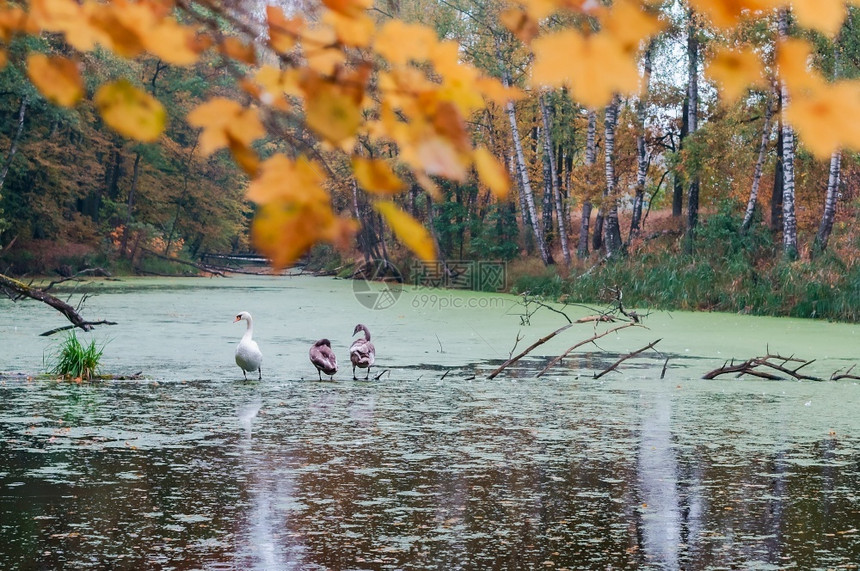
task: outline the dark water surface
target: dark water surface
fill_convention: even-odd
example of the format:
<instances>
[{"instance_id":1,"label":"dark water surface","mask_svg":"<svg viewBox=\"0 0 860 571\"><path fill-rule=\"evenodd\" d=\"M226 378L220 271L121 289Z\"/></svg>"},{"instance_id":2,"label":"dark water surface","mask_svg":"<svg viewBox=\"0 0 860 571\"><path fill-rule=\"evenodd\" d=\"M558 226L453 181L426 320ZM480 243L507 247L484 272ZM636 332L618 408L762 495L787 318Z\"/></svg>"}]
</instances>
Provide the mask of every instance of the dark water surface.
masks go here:
<instances>
[{"instance_id":1,"label":"dark water surface","mask_svg":"<svg viewBox=\"0 0 860 571\"><path fill-rule=\"evenodd\" d=\"M352 283L325 279L233 278L226 280L139 280L103 284L84 309L87 317L121 322L89 334L105 347L105 372L128 375L142 370L146 378L78 384L28 376L45 371L42 359L57 341L37 334L62 324L56 313L35 303L0 301L0 569L852 569L860 563L860 391L857 381L785 382L728 379L704 381L701 374L731 357L748 358L769 351L818 359L809 372L824 376L858 362L858 326L706 314L653 314L646 330L622 331L574 353L565 366L538 380L532 377L550 358L595 331L587 324L536 350L533 357L490 381L485 376L509 354L519 331L519 350L565 322L549 312L534 315L531 327L521 327L515 297L472 294L405 292L392 308L371 311L356 301ZM239 310L252 311L264 360L262 382L243 382L232 351L243 329L230 321ZM378 348L378 382L353 382L346 349L357 321L368 324ZM311 341L329 336L343 367L333 382L319 382L306 357ZM660 337L663 352L627 362L598 381L592 376L620 356ZM665 379L659 379L665 356L670 359Z\"/></svg>"}]
</instances>

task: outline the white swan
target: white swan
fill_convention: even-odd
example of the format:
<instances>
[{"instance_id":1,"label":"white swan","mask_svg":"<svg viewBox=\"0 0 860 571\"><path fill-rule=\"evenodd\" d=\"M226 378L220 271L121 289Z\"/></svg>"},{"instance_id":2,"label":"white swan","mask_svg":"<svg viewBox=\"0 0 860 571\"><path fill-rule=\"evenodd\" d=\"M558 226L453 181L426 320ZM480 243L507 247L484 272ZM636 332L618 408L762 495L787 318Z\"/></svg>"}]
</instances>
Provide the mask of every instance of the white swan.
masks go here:
<instances>
[{"instance_id":1,"label":"white swan","mask_svg":"<svg viewBox=\"0 0 860 571\"><path fill-rule=\"evenodd\" d=\"M353 380L358 380L355 376L355 370L356 366L360 368L367 368L366 381L369 377L370 367L375 363L375 346L370 342L371 337L368 329L364 324L359 324L355 326L353 336L362 330L364 333L364 338L355 340L350 347L350 359L353 366Z\"/></svg>"},{"instance_id":2,"label":"white swan","mask_svg":"<svg viewBox=\"0 0 860 571\"><path fill-rule=\"evenodd\" d=\"M261 373L262 353L259 348L257 343L252 339L253 331L253 322L250 313L244 311L235 316L234 323L243 320L247 321L247 329L236 348L235 355L235 361L242 370L246 381L247 379L246 371L251 372L257 370L259 375L258 379L261 380Z\"/></svg>"},{"instance_id":3,"label":"white swan","mask_svg":"<svg viewBox=\"0 0 860 571\"><path fill-rule=\"evenodd\" d=\"M331 377L337 372L338 368L336 357L331 348L330 341L324 338L316 341L309 351L309 358L318 371L320 381L323 372Z\"/></svg>"}]
</instances>

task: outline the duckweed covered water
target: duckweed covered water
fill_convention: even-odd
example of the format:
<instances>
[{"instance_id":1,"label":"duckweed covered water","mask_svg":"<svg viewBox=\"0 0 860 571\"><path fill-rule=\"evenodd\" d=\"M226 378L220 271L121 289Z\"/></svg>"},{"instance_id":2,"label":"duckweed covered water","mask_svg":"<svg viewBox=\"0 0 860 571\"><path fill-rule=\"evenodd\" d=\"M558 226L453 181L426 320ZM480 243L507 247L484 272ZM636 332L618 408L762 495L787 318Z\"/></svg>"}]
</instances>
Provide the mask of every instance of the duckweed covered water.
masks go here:
<instances>
[{"instance_id":1,"label":"duckweed covered water","mask_svg":"<svg viewBox=\"0 0 860 571\"><path fill-rule=\"evenodd\" d=\"M856 381L701 380L702 374L733 357L743 359L771 352L817 359L806 372L824 377L858 362L860 328L852 325L714 314L652 313L646 329L627 329L573 353L563 366L536 380L533 375L553 356L594 333L593 324L576 325L491 381L486 375L509 355L519 332L517 352L566 322L545 309L521 327L516 297L410 289L388 310L370 310L356 300L353 283L314 277L101 281L84 309L86 317L120 322L85 335L105 344L103 373L128 376L141 371L145 378L77 384L30 376L44 371L43 357L57 341L37 334L64 324L57 312L34 302L0 302L0 569L841 569L860 564L860 390ZM264 360L262 382L244 382L232 354L244 326L231 321L240 310L251 311ZM356 322L368 324L378 351L374 382L353 382L346 351ZM320 382L306 355L309 345L328 336L342 366L334 382ZM661 337L660 354L646 353L596 381L592 376L621 356ZM589 312L568 308L574 319Z\"/></svg>"}]
</instances>

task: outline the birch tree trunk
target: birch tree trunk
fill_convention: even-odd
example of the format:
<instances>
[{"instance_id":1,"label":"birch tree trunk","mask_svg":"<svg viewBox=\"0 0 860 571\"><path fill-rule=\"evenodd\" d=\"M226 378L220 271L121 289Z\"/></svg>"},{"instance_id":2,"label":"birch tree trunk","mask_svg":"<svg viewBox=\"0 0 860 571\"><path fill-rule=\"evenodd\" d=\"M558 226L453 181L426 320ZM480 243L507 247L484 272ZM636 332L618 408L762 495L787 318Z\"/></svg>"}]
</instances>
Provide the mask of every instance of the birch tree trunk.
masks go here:
<instances>
[{"instance_id":1,"label":"birch tree trunk","mask_svg":"<svg viewBox=\"0 0 860 571\"><path fill-rule=\"evenodd\" d=\"M622 243L618 218L614 163L615 145L615 135L619 101L615 95L610 103L606 108L605 115L605 163L606 185L604 195L605 213L605 232L604 239L608 256L616 255L621 252Z\"/></svg>"},{"instance_id":2,"label":"birch tree trunk","mask_svg":"<svg viewBox=\"0 0 860 571\"><path fill-rule=\"evenodd\" d=\"M827 248L834 221L841 175L841 164L842 154L841 150L837 150L831 156L827 189L826 191L824 209L818 231L814 240L813 246L810 251L810 258L821 252ZM840 58L842 35L841 33L835 42L833 79L838 80L840 73Z\"/></svg>"},{"instance_id":3,"label":"birch tree trunk","mask_svg":"<svg viewBox=\"0 0 860 571\"><path fill-rule=\"evenodd\" d=\"M590 217L592 209L592 204L590 198L586 196L583 201L582 208L580 229L577 254L581 258L587 257L589 252L589 246L588 244ZM596 145L595 141L596 129L596 114L592 109L588 113L588 121L586 145L586 155L585 162L587 167L593 166L596 161Z\"/></svg>"},{"instance_id":4,"label":"birch tree trunk","mask_svg":"<svg viewBox=\"0 0 860 571\"><path fill-rule=\"evenodd\" d=\"M683 196L684 194L682 173L680 171L680 165L676 164L673 170L673 196L672 213L673 217L680 218L683 213ZM678 151L682 150L684 141L688 133L688 120L689 98L687 93L684 98L682 106L682 120L681 129L678 138Z\"/></svg>"},{"instance_id":5,"label":"birch tree trunk","mask_svg":"<svg viewBox=\"0 0 860 571\"><path fill-rule=\"evenodd\" d=\"M645 141L645 101L648 96L650 85L650 78L652 70L652 60L651 56L653 44L649 43L643 55L643 63L644 71L642 92L637 103L637 120L638 124L637 145L638 164L637 169L637 179L628 242L638 235L640 230L648 163Z\"/></svg>"},{"instance_id":6,"label":"birch tree trunk","mask_svg":"<svg viewBox=\"0 0 860 571\"><path fill-rule=\"evenodd\" d=\"M812 255L824 251L827 247L834 221L840 181L841 175L841 159L842 155L841 151L837 151L831 156L829 177L825 200L824 211L818 231L816 235L812 251Z\"/></svg>"},{"instance_id":7,"label":"birch tree trunk","mask_svg":"<svg viewBox=\"0 0 860 571\"><path fill-rule=\"evenodd\" d=\"M693 135L697 131L698 113L698 59L699 45L697 33L697 27L694 20L695 14L691 9L688 16L688 33L687 44L688 66L688 135ZM699 197L699 176L698 172L691 173L687 196L688 202L688 208L685 243L685 249L687 253L692 253L694 249L695 234L698 223Z\"/></svg>"},{"instance_id":8,"label":"birch tree trunk","mask_svg":"<svg viewBox=\"0 0 860 571\"><path fill-rule=\"evenodd\" d=\"M778 108L776 113L777 121L777 139L776 146L777 150L775 167L774 172L774 180L771 198L771 213L770 226L771 230L774 234L782 232L782 208L783 186L784 181L783 176L783 132L782 109L782 100L781 89L777 88L778 93L777 102Z\"/></svg>"},{"instance_id":9,"label":"birch tree trunk","mask_svg":"<svg viewBox=\"0 0 860 571\"><path fill-rule=\"evenodd\" d=\"M547 163L552 185L552 194L554 199L556 215L558 223L559 240L562 251L565 264L569 265L571 261L567 232L567 223L560 192L558 171L559 165L556 164L552 147L549 110L543 94L540 94L539 101L541 111L543 126L544 137L543 137L545 157Z\"/></svg>"},{"instance_id":10,"label":"birch tree trunk","mask_svg":"<svg viewBox=\"0 0 860 571\"><path fill-rule=\"evenodd\" d=\"M506 105L506 111L509 119L515 154L517 172L521 185L522 193L527 207L532 229L542 261L546 265L550 265L552 261L544 239L536 209L523 149L517 124L515 108L512 102L508 101ZM510 86L509 72L505 69L503 73L503 82L506 87Z\"/></svg>"},{"instance_id":11,"label":"birch tree trunk","mask_svg":"<svg viewBox=\"0 0 860 571\"><path fill-rule=\"evenodd\" d=\"M15 133L12 137L10 147L3 165L2 171L0 171L0 196L2 196L2 190L13 159L17 151L18 144L22 133L26 114L26 110L28 103L28 96L24 95L21 100L19 107L17 125Z\"/></svg>"},{"instance_id":12,"label":"birch tree trunk","mask_svg":"<svg viewBox=\"0 0 860 571\"><path fill-rule=\"evenodd\" d=\"M795 139L793 129L785 119L785 113L790 103L790 97L785 82L781 81L783 125L783 225L783 254L789 259L797 259L797 224L795 210ZM780 9L778 29L780 38L788 38L788 20L789 8Z\"/></svg>"},{"instance_id":13,"label":"birch tree trunk","mask_svg":"<svg viewBox=\"0 0 860 571\"><path fill-rule=\"evenodd\" d=\"M756 205L764 160L766 155L767 145L770 137L771 123L773 112L772 103L769 98L766 102L765 116L762 135L760 143L758 155L754 170L754 175L749 198L742 224L740 230L741 234L748 233L751 224Z\"/></svg>"}]
</instances>

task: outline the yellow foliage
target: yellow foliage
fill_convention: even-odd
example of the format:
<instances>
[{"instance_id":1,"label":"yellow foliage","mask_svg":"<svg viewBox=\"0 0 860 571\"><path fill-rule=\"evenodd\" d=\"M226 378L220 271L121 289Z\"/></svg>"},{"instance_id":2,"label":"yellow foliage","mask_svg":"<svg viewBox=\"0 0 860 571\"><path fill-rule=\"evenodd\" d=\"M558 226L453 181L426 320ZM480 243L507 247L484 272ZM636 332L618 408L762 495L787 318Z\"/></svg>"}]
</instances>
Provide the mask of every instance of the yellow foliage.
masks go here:
<instances>
[{"instance_id":1,"label":"yellow foliage","mask_svg":"<svg viewBox=\"0 0 860 571\"><path fill-rule=\"evenodd\" d=\"M405 185L396 175L385 161L377 159L366 159L359 157L354 157L352 160L353 171L360 186L364 189L374 194L388 195L398 193L404 189Z\"/></svg>"},{"instance_id":2,"label":"yellow foliage","mask_svg":"<svg viewBox=\"0 0 860 571\"><path fill-rule=\"evenodd\" d=\"M326 12L322 21L332 26L339 41L347 46L357 47L361 48L368 47L371 43L375 27L373 20L367 14L361 14L352 17L348 17L335 12Z\"/></svg>"},{"instance_id":3,"label":"yellow foliage","mask_svg":"<svg viewBox=\"0 0 860 571\"><path fill-rule=\"evenodd\" d=\"M204 128L200 138L201 151L205 156L217 150L229 146L230 140L236 145L250 146L252 142L264 136L265 130L254 108L245 108L235 101L221 97L216 97L200 105L189 113L187 120L192 126Z\"/></svg>"},{"instance_id":4,"label":"yellow foliage","mask_svg":"<svg viewBox=\"0 0 860 571\"><path fill-rule=\"evenodd\" d=\"M860 133L852 120L860 115L860 80L844 80L827 86L804 92L792 98L785 110L786 119L796 130L805 146L818 158L826 159L835 151L843 147L855 149L860 149Z\"/></svg>"},{"instance_id":5,"label":"yellow foliage","mask_svg":"<svg viewBox=\"0 0 860 571\"><path fill-rule=\"evenodd\" d=\"M77 62L61 57L50 57L40 53L36 53L28 55L28 76L32 82L48 100L69 108L79 101L83 94L84 89Z\"/></svg>"},{"instance_id":6,"label":"yellow foliage","mask_svg":"<svg viewBox=\"0 0 860 571\"><path fill-rule=\"evenodd\" d=\"M763 67L760 59L753 49L749 47L738 50L733 50L723 47L719 47L714 56L705 69L705 75L719 86L726 102L731 103L735 101L751 86L760 87L766 85L763 74Z\"/></svg>"},{"instance_id":7,"label":"yellow foliage","mask_svg":"<svg viewBox=\"0 0 860 571\"><path fill-rule=\"evenodd\" d=\"M742 18L758 16L774 8L785 0L689 0L691 5L696 12L704 13L714 25L723 30L728 30L738 25Z\"/></svg>"},{"instance_id":8,"label":"yellow foliage","mask_svg":"<svg viewBox=\"0 0 860 571\"><path fill-rule=\"evenodd\" d=\"M386 21L378 32L374 44L374 51L393 64L405 64L412 60L419 62L427 60L430 56L433 48L438 42L435 32L431 28L418 24L409 24L396 19Z\"/></svg>"},{"instance_id":9,"label":"yellow foliage","mask_svg":"<svg viewBox=\"0 0 860 571\"><path fill-rule=\"evenodd\" d=\"M322 0L323 4L332 11L349 18L357 18L364 15L365 11L373 6L372 0Z\"/></svg>"},{"instance_id":10,"label":"yellow foliage","mask_svg":"<svg viewBox=\"0 0 860 571\"><path fill-rule=\"evenodd\" d=\"M305 112L305 120L308 126L312 129L326 141L337 147L347 150L352 146L354 138L362 122L362 118L359 105L351 95L345 92L335 85L326 83L319 83L313 92L306 93Z\"/></svg>"},{"instance_id":11,"label":"yellow foliage","mask_svg":"<svg viewBox=\"0 0 860 571\"><path fill-rule=\"evenodd\" d=\"M805 27L817 30L832 37L838 33L847 14L847 8L845 0L793 0L792 5L799 24Z\"/></svg>"},{"instance_id":12,"label":"yellow foliage","mask_svg":"<svg viewBox=\"0 0 860 571\"><path fill-rule=\"evenodd\" d=\"M137 88L124 79L115 82L102 85L95 94L94 101L101 115L107 124L122 135L144 142L151 142L157 140L166 125L166 113L162 105L157 99Z\"/></svg>"},{"instance_id":13,"label":"yellow foliage","mask_svg":"<svg viewBox=\"0 0 860 571\"><path fill-rule=\"evenodd\" d=\"M285 53L291 50L295 45L298 37L305 26L305 22L301 17L291 18L287 18L284 14L281 8L271 5L266 5L266 11L268 24L269 40L269 44L276 52Z\"/></svg>"},{"instance_id":14,"label":"yellow foliage","mask_svg":"<svg viewBox=\"0 0 860 571\"><path fill-rule=\"evenodd\" d=\"M399 240L413 251L423 262L433 262L436 258L435 244L430 234L424 226L407 213L403 211L391 202L382 201L374 203L374 208L381 213L390 227Z\"/></svg>"}]
</instances>

